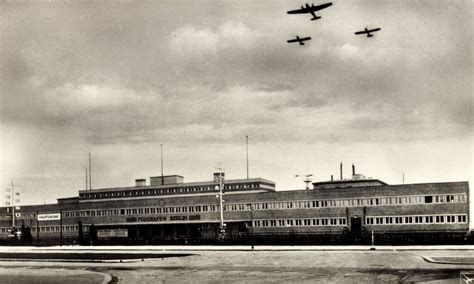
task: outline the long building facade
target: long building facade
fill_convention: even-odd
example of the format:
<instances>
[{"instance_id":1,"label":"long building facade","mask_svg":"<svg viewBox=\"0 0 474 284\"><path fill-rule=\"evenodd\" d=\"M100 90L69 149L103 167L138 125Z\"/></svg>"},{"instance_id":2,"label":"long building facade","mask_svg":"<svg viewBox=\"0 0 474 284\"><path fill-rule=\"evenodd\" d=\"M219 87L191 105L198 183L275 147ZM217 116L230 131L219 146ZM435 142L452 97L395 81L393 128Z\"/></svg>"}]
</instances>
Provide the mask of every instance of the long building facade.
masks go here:
<instances>
[{"instance_id":1,"label":"long building facade","mask_svg":"<svg viewBox=\"0 0 474 284\"><path fill-rule=\"evenodd\" d=\"M185 183L182 176L151 177L148 186L145 179L136 180L135 187L108 188L80 191L76 197L58 199L56 204L24 206L18 208L0 207L0 242L15 242L31 233L30 242L38 244L91 244L213 244L217 243L238 244L349 244L439 244L464 243L469 232L469 182L453 182L389 185L379 180L353 174L352 179L313 183L313 189L303 190L275 191L275 183L262 178L227 180L220 180L220 174L215 174L212 181ZM22 228L23 237L19 237L20 230L11 228L14 222L16 228ZM222 183L224 188L221 196L219 187Z\"/></svg>"}]
</instances>

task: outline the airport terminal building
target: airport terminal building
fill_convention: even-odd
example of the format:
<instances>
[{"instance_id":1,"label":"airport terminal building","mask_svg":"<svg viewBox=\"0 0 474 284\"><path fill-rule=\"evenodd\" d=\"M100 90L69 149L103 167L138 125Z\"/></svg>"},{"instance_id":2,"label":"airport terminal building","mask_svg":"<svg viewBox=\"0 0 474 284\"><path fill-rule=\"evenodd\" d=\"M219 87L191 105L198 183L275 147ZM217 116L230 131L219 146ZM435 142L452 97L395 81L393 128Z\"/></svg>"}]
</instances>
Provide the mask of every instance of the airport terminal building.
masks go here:
<instances>
[{"instance_id":1,"label":"airport terminal building","mask_svg":"<svg viewBox=\"0 0 474 284\"><path fill-rule=\"evenodd\" d=\"M240 244L369 244L373 241L377 244L423 244L464 243L469 232L469 182L451 182L389 185L377 179L367 178L354 172L351 178L313 183L312 189L302 190L275 191L275 182L261 178L225 180L223 173L215 173L211 181L186 183L181 175L150 177L148 185L146 179L136 179L134 187L107 188L79 191L78 197L60 198L56 204L24 206L13 211L11 207L0 207L0 240L11 243L13 221L16 227L30 228L32 243L43 244L63 243L126 244L212 244L219 243Z\"/></svg>"}]
</instances>

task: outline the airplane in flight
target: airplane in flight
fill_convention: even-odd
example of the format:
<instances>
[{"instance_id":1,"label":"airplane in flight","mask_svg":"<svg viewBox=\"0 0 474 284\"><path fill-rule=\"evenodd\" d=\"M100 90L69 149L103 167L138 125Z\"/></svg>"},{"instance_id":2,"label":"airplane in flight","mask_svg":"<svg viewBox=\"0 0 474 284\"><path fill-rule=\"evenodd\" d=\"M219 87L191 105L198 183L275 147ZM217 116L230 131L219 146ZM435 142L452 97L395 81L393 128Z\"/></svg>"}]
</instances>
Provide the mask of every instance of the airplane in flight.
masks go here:
<instances>
[{"instance_id":1,"label":"airplane in flight","mask_svg":"<svg viewBox=\"0 0 474 284\"><path fill-rule=\"evenodd\" d=\"M326 8L332 6L332 2L327 3L316 6L314 6L314 4L309 5L307 2L306 4L301 6L301 9L287 11L287 14L306 14L310 13L313 17L311 20L313 21L314 20L320 19L321 17L316 16L315 12Z\"/></svg>"},{"instance_id":2,"label":"airplane in flight","mask_svg":"<svg viewBox=\"0 0 474 284\"><path fill-rule=\"evenodd\" d=\"M376 32L381 30L381 28L377 28L369 30L366 26L365 30L361 31L355 32L355 35L366 34L368 38L369 37L371 37L374 35L371 33Z\"/></svg>"},{"instance_id":3,"label":"airplane in flight","mask_svg":"<svg viewBox=\"0 0 474 284\"><path fill-rule=\"evenodd\" d=\"M287 43L299 42L299 45L303 45L305 44L304 41L312 40L311 39L311 37L300 38L299 36L296 36L296 39L287 40Z\"/></svg>"}]
</instances>

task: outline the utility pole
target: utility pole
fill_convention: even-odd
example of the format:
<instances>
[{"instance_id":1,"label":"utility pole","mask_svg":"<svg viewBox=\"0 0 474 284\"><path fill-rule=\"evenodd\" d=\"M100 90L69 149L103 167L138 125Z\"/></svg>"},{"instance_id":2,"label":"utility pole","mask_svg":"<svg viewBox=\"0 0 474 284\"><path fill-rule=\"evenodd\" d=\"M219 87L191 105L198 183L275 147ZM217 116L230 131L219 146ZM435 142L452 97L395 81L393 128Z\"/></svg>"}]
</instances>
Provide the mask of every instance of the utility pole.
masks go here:
<instances>
[{"instance_id":1,"label":"utility pole","mask_svg":"<svg viewBox=\"0 0 474 284\"><path fill-rule=\"evenodd\" d=\"M89 190L92 190L91 181L92 177L91 172L91 154L89 151Z\"/></svg>"},{"instance_id":2,"label":"utility pole","mask_svg":"<svg viewBox=\"0 0 474 284\"><path fill-rule=\"evenodd\" d=\"M14 183L12 178L11 183L12 199L12 227L15 227L15 200Z\"/></svg>"},{"instance_id":3,"label":"utility pole","mask_svg":"<svg viewBox=\"0 0 474 284\"><path fill-rule=\"evenodd\" d=\"M60 214L60 221L59 219L60 223L60 245L62 248L63 242L63 230L62 226L63 228L62 221L62 209L59 210Z\"/></svg>"},{"instance_id":4,"label":"utility pole","mask_svg":"<svg viewBox=\"0 0 474 284\"><path fill-rule=\"evenodd\" d=\"M86 166L85 171L85 189L87 192L88 186L88 169Z\"/></svg>"},{"instance_id":5,"label":"utility pole","mask_svg":"<svg viewBox=\"0 0 474 284\"><path fill-rule=\"evenodd\" d=\"M164 185L164 181L163 166L163 144L161 144L161 181L162 185Z\"/></svg>"},{"instance_id":6,"label":"utility pole","mask_svg":"<svg viewBox=\"0 0 474 284\"><path fill-rule=\"evenodd\" d=\"M247 179L249 179L249 164L248 149L248 136L246 136L246 154L247 170Z\"/></svg>"},{"instance_id":7,"label":"utility pole","mask_svg":"<svg viewBox=\"0 0 474 284\"><path fill-rule=\"evenodd\" d=\"M38 220L39 211L36 211L36 244L39 245L39 219Z\"/></svg>"}]
</instances>

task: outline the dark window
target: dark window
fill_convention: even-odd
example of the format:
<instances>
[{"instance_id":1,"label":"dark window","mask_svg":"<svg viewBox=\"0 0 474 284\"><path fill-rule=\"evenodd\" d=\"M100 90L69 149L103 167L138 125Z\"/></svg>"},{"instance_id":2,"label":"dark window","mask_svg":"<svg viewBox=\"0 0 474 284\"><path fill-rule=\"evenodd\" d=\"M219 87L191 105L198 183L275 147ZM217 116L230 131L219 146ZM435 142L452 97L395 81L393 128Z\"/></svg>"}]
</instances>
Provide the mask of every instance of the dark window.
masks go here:
<instances>
[{"instance_id":1,"label":"dark window","mask_svg":"<svg viewBox=\"0 0 474 284\"><path fill-rule=\"evenodd\" d=\"M433 197L431 196L425 196L425 202L423 203L432 203L433 201Z\"/></svg>"}]
</instances>

